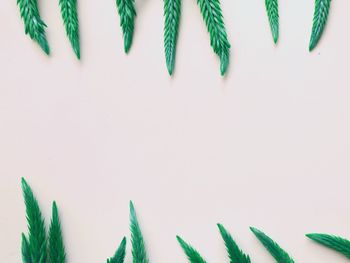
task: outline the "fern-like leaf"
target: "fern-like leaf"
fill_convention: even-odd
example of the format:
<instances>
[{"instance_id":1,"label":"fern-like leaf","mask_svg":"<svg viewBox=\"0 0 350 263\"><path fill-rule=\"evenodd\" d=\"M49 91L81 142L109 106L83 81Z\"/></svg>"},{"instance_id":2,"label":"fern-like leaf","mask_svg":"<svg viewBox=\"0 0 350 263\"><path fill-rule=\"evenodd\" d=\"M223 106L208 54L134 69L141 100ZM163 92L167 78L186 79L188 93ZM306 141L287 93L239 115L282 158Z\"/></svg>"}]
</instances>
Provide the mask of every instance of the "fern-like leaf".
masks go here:
<instances>
[{"instance_id":1,"label":"fern-like leaf","mask_svg":"<svg viewBox=\"0 0 350 263\"><path fill-rule=\"evenodd\" d=\"M32 261L30 249L29 243L25 235L22 232L22 262L25 263L33 263Z\"/></svg>"},{"instance_id":2,"label":"fern-like leaf","mask_svg":"<svg viewBox=\"0 0 350 263\"><path fill-rule=\"evenodd\" d=\"M331 235L325 234L307 234L306 236L312 240L327 247L337 251L344 255L348 258L350 259L350 241L346 239L339 237Z\"/></svg>"},{"instance_id":3,"label":"fern-like leaf","mask_svg":"<svg viewBox=\"0 0 350 263\"><path fill-rule=\"evenodd\" d=\"M78 59L80 59L80 49L79 30L79 26L77 10L77 0L59 0L60 10L61 8L61 14L67 35L70 41L72 47Z\"/></svg>"},{"instance_id":4,"label":"fern-like leaf","mask_svg":"<svg viewBox=\"0 0 350 263\"><path fill-rule=\"evenodd\" d=\"M50 50L49 45L46 36L45 32L46 24L42 20L40 16L38 7L37 0L17 0L17 4L19 7L21 16L24 22L25 28L25 34L29 34L30 38L37 42L45 53L49 56Z\"/></svg>"},{"instance_id":5,"label":"fern-like leaf","mask_svg":"<svg viewBox=\"0 0 350 263\"><path fill-rule=\"evenodd\" d=\"M176 236L177 240L185 253L190 263L206 263L206 262L197 250L183 240L180 236Z\"/></svg>"},{"instance_id":6,"label":"fern-like leaf","mask_svg":"<svg viewBox=\"0 0 350 263\"><path fill-rule=\"evenodd\" d=\"M123 263L125 258L126 252L126 238L124 237L117 250L114 256L106 261L108 262L106 263Z\"/></svg>"},{"instance_id":7,"label":"fern-like leaf","mask_svg":"<svg viewBox=\"0 0 350 263\"><path fill-rule=\"evenodd\" d=\"M61 226L56 203L54 201L52 208L52 217L50 226L49 231L49 246L48 244L49 252L49 263L64 263L66 260L66 256L65 249L63 241Z\"/></svg>"},{"instance_id":8,"label":"fern-like leaf","mask_svg":"<svg viewBox=\"0 0 350 263\"><path fill-rule=\"evenodd\" d=\"M120 25L122 29L124 38L124 49L125 53L128 53L131 47L133 39L134 29L134 24L136 15L135 6L134 0L116 0L117 7L120 18Z\"/></svg>"},{"instance_id":9,"label":"fern-like leaf","mask_svg":"<svg viewBox=\"0 0 350 263\"><path fill-rule=\"evenodd\" d=\"M133 263L148 263L149 261L146 251L144 240L139 225L134 207L133 203L131 201L130 204L130 221L131 239L132 247Z\"/></svg>"},{"instance_id":10,"label":"fern-like leaf","mask_svg":"<svg viewBox=\"0 0 350 263\"><path fill-rule=\"evenodd\" d=\"M309 46L309 50L312 51L317 45L321 37L327 22L330 8L330 4L331 0L315 0L315 8L313 21L313 25L311 37Z\"/></svg>"},{"instance_id":11,"label":"fern-like leaf","mask_svg":"<svg viewBox=\"0 0 350 263\"><path fill-rule=\"evenodd\" d=\"M181 0L164 0L164 15L165 19L164 34L164 44L167 68L170 75L172 75L174 70L176 53L176 49L178 34L179 25L181 13Z\"/></svg>"},{"instance_id":12,"label":"fern-like leaf","mask_svg":"<svg viewBox=\"0 0 350 263\"><path fill-rule=\"evenodd\" d=\"M229 62L229 54L230 44L228 40L221 9L219 0L196 0L200 8L201 12L209 33L211 41L211 45L215 53L220 57L221 63L220 69L221 71L221 75L225 74L228 68Z\"/></svg>"},{"instance_id":13,"label":"fern-like leaf","mask_svg":"<svg viewBox=\"0 0 350 263\"><path fill-rule=\"evenodd\" d=\"M244 254L242 250L241 250L233 239L230 233L225 229L223 225L219 224L218 223L218 227L221 235L225 243L226 249L228 253L230 259L230 263L250 263L251 261L248 255Z\"/></svg>"},{"instance_id":14,"label":"fern-like leaf","mask_svg":"<svg viewBox=\"0 0 350 263\"><path fill-rule=\"evenodd\" d=\"M258 239L270 253L275 259L277 263L294 263L294 260L275 242L269 237L259 230L255 228L251 227L251 230L255 235Z\"/></svg>"},{"instance_id":15,"label":"fern-like leaf","mask_svg":"<svg viewBox=\"0 0 350 263\"><path fill-rule=\"evenodd\" d=\"M22 251L26 251L25 255L31 255L31 261L34 263L46 263L47 257L47 253L46 230L44 220L37 201L30 187L27 183L23 177L22 179L22 188L26 209L26 216L28 225L29 235L28 242L27 239L22 240ZM28 247L29 249L30 252L28 252Z\"/></svg>"},{"instance_id":16,"label":"fern-like leaf","mask_svg":"<svg viewBox=\"0 0 350 263\"><path fill-rule=\"evenodd\" d=\"M265 0L265 4L267 12L271 30L274 42L276 43L278 42L279 34L279 13L278 0Z\"/></svg>"}]
</instances>

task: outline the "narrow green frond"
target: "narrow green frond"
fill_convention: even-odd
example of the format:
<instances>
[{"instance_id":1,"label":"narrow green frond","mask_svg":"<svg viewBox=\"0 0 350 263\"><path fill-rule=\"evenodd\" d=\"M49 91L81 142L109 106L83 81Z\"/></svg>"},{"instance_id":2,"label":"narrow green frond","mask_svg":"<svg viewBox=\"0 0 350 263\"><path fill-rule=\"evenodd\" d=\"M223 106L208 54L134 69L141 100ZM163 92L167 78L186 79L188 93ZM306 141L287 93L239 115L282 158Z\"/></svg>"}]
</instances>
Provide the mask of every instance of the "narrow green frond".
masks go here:
<instances>
[{"instance_id":1,"label":"narrow green frond","mask_svg":"<svg viewBox=\"0 0 350 263\"><path fill-rule=\"evenodd\" d=\"M29 235L28 242L24 242L30 245L29 246L31 257L33 263L46 263L47 257L47 253L46 230L44 220L37 201L31 189L23 177L22 179L22 188L26 209L26 215L28 226Z\"/></svg>"},{"instance_id":2,"label":"narrow green frond","mask_svg":"<svg viewBox=\"0 0 350 263\"><path fill-rule=\"evenodd\" d=\"M225 243L226 249L228 253L230 259L230 263L249 263L251 262L249 256L243 253L243 251L241 250L233 239L229 232L225 229L223 225L219 224L218 223L218 227L221 235Z\"/></svg>"},{"instance_id":3,"label":"narrow green frond","mask_svg":"<svg viewBox=\"0 0 350 263\"><path fill-rule=\"evenodd\" d=\"M176 236L177 240L185 253L190 263L206 263L206 262L196 249L195 249L190 245L183 240L180 236Z\"/></svg>"},{"instance_id":4,"label":"narrow green frond","mask_svg":"<svg viewBox=\"0 0 350 263\"><path fill-rule=\"evenodd\" d=\"M124 38L124 49L125 53L128 53L132 44L134 31L134 24L136 15L135 6L134 0L116 0L117 7L120 18L120 25L122 29Z\"/></svg>"},{"instance_id":5,"label":"narrow green frond","mask_svg":"<svg viewBox=\"0 0 350 263\"><path fill-rule=\"evenodd\" d=\"M45 32L46 24L42 20L39 13L38 5L36 0L17 0L17 4L19 7L21 16L25 26L25 34L29 34L30 38L37 42L45 53L49 55L50 51L48 42L47 41Z\"/></svg>"},{"instance_id":6,"label":"narrow green frond","mask_svg":"<svg viewBox=\"0 0 350 263\"><path fill-rule=\"evenodd\" d=\"M265 4L267 12L271 30L274 42L276 43L278 42L279 34L279 13L278 0L265 0Z\"/></svg>"},{"instance_id":7,"label":"narrow green frond","mask_svg":"<svg viewBox=\"0 0 350 263\"><path fill-rule=\"evenodd\" d=\"M325 234L307 234L306 236L312 240L329 248L337 251L344 255L348 258L350 259L350 241L346 239L339 237L331 235Z\"/></svg>"},{"instance_id":8,"label":"narrow green frond","mask_svg":"<svg viewBox=\"0 0 350 263\"><path fill-rule=\"evenodd\" d=\"M80 59L80 49L79 30L79 26L77 10L77 0L59 0L60 10L61 8L61 14L67 35L70 41L72 47L78 59Z\"/></svg>"},{"instance_id":9,"label":"narrow green frond","mask_svg":"<svg viewBox=\"0 0 350 263\"><path fill-rule=\"evenodd\" d=\"M146 250L143 237L139 225L134 207L132 202L130 200L130 221L131 239L132 247L133 263L148 263L149 261L146 251Z\"/></svg>"},{"instance_id":10,"label":"narrow green frond","mask_svg":"<svg viewBox=\"0 0 350 263\"><path fill-rule=\"evenodd\" d=\"M56 203L54 201L52 208L52 217L50 226L49 231L49 263L64 263L66 260L66 256L65 249L63 241L61 226Z\"/></svg>"},{"instance_id":11,"label":"narrow green frond","mask_svg":"<svg viewBox=\"0 0 350 263\"><path fill-rule=\"evenodd\" d=\"M277 263L294 263L294 260L275 242L269 237L259 230L255 228L251 227L251 230L255 235L258 239L270 253L275 259Z\"/></svg>"},{"instance_id":12,"label":"narrow green frond","mask_svg":"<svg viewBox=\"0 0 350 263\"><path fill-rule=\"evenodd\" d=\"M330 4L331 0L315 0L315 8L313 21L313 25L311 37L309 46L309 50L312 51L317 45L321 37L327 22L330 8Z\"/></svg>"},{"instance_id":13,"label":"narrow green frond","mask_svg":"<svg viewBox=\"0 0 350 263\"><path fill-rule=\"evenodd\" d=\"M211 41L211 45L215 53L219 56L221 63L220 67L221 75L223 75L226 73L229 63L229 56L230 44L227 37L227 34L223 19L222 13L219 0L196 0L200 8L201 12L209 33Z\"/></svg>"},{"instance_id":14,"label":"narrow green frond","mask_svg":"<svg viewBox=\"0 0 350 263\"><path fill-rule=\"evenodd\" d=\"M165 19L164 32L164 43L166 62L167 68L170 75L172 75L174 70L175 64L176 50L178 34L180 18L181 14L181 0L164 0L164 15Z\"/></svg>"},{"instance_id":15,"label":"narrow green frond","mask_svg":"<svg viewBox=\"0 0 350 263\"><path fill-rule=\"evenodd\" d=\"M126 252L126 238L124 237L117 250L114 256L106 261L108 262L106 263L123 263L125 258Z\"/></svg>"},{"instance_id":16,"label":"narrow green frond","mask_svg":"<svg viewBox=\"0 0 350 263\"><path fill-rule=\"evenodd\" d=\"M21 248L22 256L22 262L25 263L33 263L32 260L31 256L30 247L27 239L25 235L22 232L22 244Z\"/></svg>"}]
</instances>

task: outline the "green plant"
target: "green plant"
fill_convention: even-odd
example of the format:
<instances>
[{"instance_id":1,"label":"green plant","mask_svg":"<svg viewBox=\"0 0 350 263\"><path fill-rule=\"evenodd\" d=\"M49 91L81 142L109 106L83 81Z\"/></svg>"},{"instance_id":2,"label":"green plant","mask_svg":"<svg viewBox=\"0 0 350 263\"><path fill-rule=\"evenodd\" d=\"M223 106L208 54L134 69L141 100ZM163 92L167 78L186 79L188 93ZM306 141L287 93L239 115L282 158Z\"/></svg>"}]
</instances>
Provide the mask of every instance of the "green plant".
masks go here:
<instances>
[{"instance_id":1,"label":"green plant","mask_svg":"<svg viewBox=\"0 0 350 263\"><path fill-rule=\"evenodd\" d=\"M258 239L264 246L275 259L277 263L294 263L294 260L274 241L269 237L259 230L255 228L251 227L251 230Z\"/></svg>"},{"instance_id":2,"label":"green plant","mask_svg":"<svg viewBox=\"0 0 350 263\"><path fill-rule=\"evenodd\" d=\"M120 25L122 29L124 38L124 49L125 53L128 53L131 47L133 39L134 29L134 24L136 15L135 6L134 0L116 0L117 7L120 18Z\"/></svg>"},{"instance_id":3,"label":"green plant","mask_svg":"<svg viewBox=\"0 0 350 263\"><path fill-rule=\"evenodd\" d=\"M319 41L320 40L326 25L328 18L330 8L330 4L331 0L315 0L315 8L313 22L312 32L310 41L309 46L309 50L312 51L317 45Z\"/></svg>"},{"instance_id":4,"label":"green plant","mask_svg":"<svg viewBox=\"0 0 350 263\"><path fill-rule=\"evenodd\" d=\"M172 75L174 70L176 53L176 49L178 34L180 20L181 12L181 0L164 0L164 15L165 19L164 32L164 45L166 61L167 68L170 75Z\"/></svg>"},{"instance_id":5,"label":"green plant","mask_svg":"<svg viewBox=\"0 0 350 263\"><path fill-rule=\"evenodd\" d=\"M107 260L107 263L123 263L125 258L126 252L126 238L124 237L117 250L114 256L111 258Z\"/></svg>"},{"instance_id":6,"label":"green plant","mask_svg":"<svg viewBox=\"0 0 350 263\"><path fill-rule=\"evenodd\" d=\"M79 26L77 10L77 0L59 0L60 10L61 8L61 14L67 35L70 41L72 47L78 59L80 59L80 49L79 30Z\"/></svg>"},{"instance_id":7,"label":"green plant","mask_svg":"<svg viewBox=\"0 0 350 263\"><path fill-rule=\"evenodd\" d=\"M199 6L204 20L210 35L210 39L211 45L214 51L220 58L221 63L220 67L221 75L225 74L228 68L229 62L229 56L230 44L228 40L225 26L219 0L196 0Z\"/></svg>"},{"instance_id":8,"label":"green plant","mask_svg":"<svg viewBox=\"0 0 350 263\"><path fill-rule=\"evenodd\" d=\"M319 234L313 233L315 234L307 234L306 236L312 240L316 242L329 248L339 252L344 255L348 258L350 259L350 241L346 239L339 237L331 235L325 234Z\"/></svg>"},{"instance_id":9,"label":"green plant","mask_svg":"<svg viewBox=\"0 0 350 263\"><path fill-rule=\"evenodd\" d=\"M192 263L206 263L206 262L196 249L195 249L190 245L183 240L180 236L178 236L176 237L180 245L188 258L189 262Z\"/></svg>"},{"instance_id":10,"label":"green plant","mask_svg":"<svg viewBox=\"0 0 350 263\"><path fill-rule=\"evenodd\" d=\"M278 42L279 34L279 15L278 0L265 0L265 4L267 12L271 30L274 42L276 43Z\"/></svg>"},{"instance_id":11,"label":"green plant","mask_svg":"<svg viewBox=\"0 0 350 263\"><path fill-rule=\"evenodd\" d=\"M37 42L45 53L49 56L50 50L49 45L46 36L45 31L46 25L41 18L39 12L38 5L36 0L17 0L17 4L19 7L21 16L23 20L25 27L25 34L29 34L30 38Z\"/></svg>"}]
</instances>

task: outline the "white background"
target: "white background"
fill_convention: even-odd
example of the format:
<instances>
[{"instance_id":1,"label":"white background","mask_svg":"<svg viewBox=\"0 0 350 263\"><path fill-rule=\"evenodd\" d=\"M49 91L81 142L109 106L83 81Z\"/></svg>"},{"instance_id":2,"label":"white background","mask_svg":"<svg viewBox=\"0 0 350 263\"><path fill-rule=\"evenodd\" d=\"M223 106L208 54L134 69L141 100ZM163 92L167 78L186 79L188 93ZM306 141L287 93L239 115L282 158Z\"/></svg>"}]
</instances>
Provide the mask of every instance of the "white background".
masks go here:
<instances>
[{"instance_id":1,"label":"white background","mask_svg":"<svg viewBox=\"0 0 350 263\"><path fill-rule=\"evenodd\" d=\"M208 35L195 0L183 1L175 76L171 79L166 71L163 47L163 1L137 0L138 13L133 48L127 57L123 52L123 43L115 1L79 1L82 61L76 60L64 32L57 1L39 1L42 17L48 25L47 35L53 55L48 57L26 36L15 1L0 2L0 208L0 262L20 262L20 234L27 230L19 180L23 175L34 189L48 222L52 200L57 200L60 209L69 262L103 262L113 254L123 236L128 235L128 206L130 198L134 201L145 238L151 262L187 262L174 236L179 234L194 245L209 262L229 262L215 224L220 221L230 230L243 250L250 254L253 262L274 262L248 229L252 225L263 230L277 241L299 262L347 262L345 258L307 240L303 234L310 232L327 232L350 238L349 186L350 128L350 31L350 2L346 0L333 1L329 23L323 38L315 52L309 55L308 48L314 4L313 0L280 1L281 37L277 48L273 44L262 0L222 0L222 7L232 47L231 65L226 79L220 76L218 60L210 47ZM126 262L132 262L129 252Z\"/></svg>"}]
</instances>

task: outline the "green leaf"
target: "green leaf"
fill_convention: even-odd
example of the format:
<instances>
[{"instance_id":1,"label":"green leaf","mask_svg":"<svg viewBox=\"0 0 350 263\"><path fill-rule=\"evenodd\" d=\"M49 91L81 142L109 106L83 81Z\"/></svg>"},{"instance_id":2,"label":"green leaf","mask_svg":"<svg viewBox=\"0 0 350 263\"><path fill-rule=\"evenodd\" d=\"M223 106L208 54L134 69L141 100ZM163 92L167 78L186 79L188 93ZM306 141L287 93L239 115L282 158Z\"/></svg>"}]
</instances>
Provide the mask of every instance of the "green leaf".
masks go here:
<instances>
[{"instance_id":1,"label":"green leaf","mask_svg":"<svg viewBox=\"0 0 350 263\"><path fill-rule=\"evenodd\" d=\"M136 15L135 6L134 0L116 0L117 7L120 18L120 25L122 29L124 38L124 49L125 53L128 53L132 44L134 31L134 24Z\"/></svg>"},{"instance_id":2,"label":"green leaf","mask_svg":"<svg viewBox=\"0 0 350 263\"><path fill-rule=\"evenodd\" d=\"M229 232L225 229L223 225L219 224L218 223L218 227L221 235L225 243L226 248L230 259L230 263L249 263L251 262L249 256L243 253L243 251L241 250L233 239Z\"/></svg>"},{"instance_id":3,"label":"green leaf","mask_svg":"<svg viewBox=\"0 0 350 263\"><path fill-rule=\"evenodd\" d=\"M206 262L202 257L197 250L196 250L190 245L184 241L181 237L178 236L176 237L180 245L187 256L190 263L206 263Z\"/></svg>"},{"instance_id":4,"label":"green leaf","mask_svg":"<svg viewBox=\"0 0 350 263\"><path fill-rule=\"evenodd\" d=\"M278 42L279 34L279 15L278 0L265 0L265 4L267 12L271 30L274 42L276 43Z\"/></svg>"},{"instance_id":5,"label":"green leaf","mask_svg":"<svg viewBox=\"0 0 350 263\"><path fill-rule=\"evenodd\" d=\"M106 261L108 262L106 263L123 263L125 258L126 252L126 238L124 237L117 250L114 256Z\"/></svg>"},{"instance_id":6,"label":"green leaf","mask_svg":"<svg viewBox=\"0 0 350 263\"><path fill-rule=\"evenodd\" d=\"M211 45L215 53L220 57L221 63L220 69L221 71L221 75L225 74L228 68L229 62L229 54L230 44L228 40L221 9L219 0L196 0L200 8L201 12L209 33L211 41Z\"/></svg>"},{"instance_id":7,"label":"green leaf","mask_svg":"<svg viewBox=\"0 0 350 263\"><path fill-rule=\"evenodd\" d=\"M250 229L269 252L275 258L276 262L281 263L294 263L294 260L275 242L261 231L255 228L251 227Z\"/></svg>"},{"instance_id":8,"label":"green leaf","mask_svg":"<svg viewBox=\"0 0 350 263\"><path fill-rule=\"evenodd\" d=\"M25 235L22 232L22 262L25 263L32 263L31 253L30 251L30 247L27 239Z\"/></svg>"},{"instance_id":9,"label":"green leaf","mask_svg":"<svg viewBox=\"0 0 350 263\"><path fill-rule=\"evenodd\" d=\"M42 20L39 13L38 5L36 0L17 0L17 4L19 7L21 16L25 26L25 34L29 34L30 38L37 42L45 53L49 55L50 51L45 32L46 24Z\"/></svg>"},{"instance_id":10,"label":"green leaf","mask_svg":"<svg viewBox=\"0 0 350 263\"><path fill-rule=\"evenodd\" d=\"M167 68L170 75L172 75L174 70L176 53L176 49L178 34L179 25L181 13L181 0L164 0L164 15L165 19L164 34L164 44Z\"/></svg>"},{"instance_id":11,"label":"green leaf","mask_svg":"<svg viewBox=\"0 0 350 263\"><path fill-rule=\"evenodd\" d=\"M348 258L350 259L350 241L346 239L339 237L331 235L325 234L307 234L306 236L314 241L327 247L337 251L344 255Z\"/></svg>"},{"instance_id":12,"label":"green leaf","mask_svg":"<svg viewBox=\"0 0 350 263\"><path fill-rule=\"evenodd\" d=\"M46 263L47 257L47 253L46 230L44 220L37 201L31 189L23 177L22 179L22 188L26 209L26 216L28 225L29 235L29 241L22 239L22 252L25 251L26 255L30 254L28 253L28 247L30 252L31 258L33 263Z\"/></svg>"},{"instance_id":13,"label":"green leaf","mask_svg":"<svg viewBox=\"0 0 350 263\"><path fill-rule=\"evenodd\" d=\"M49 231L49 263L64 263L66 260L66 256L65 249L63 241L61 226L56 203L54 201L52 208L52 217L50 226Z\"/></svg>"},{"instance_id":14,"label":"green leaf","mask_svg":"<svg viewBox=\"0 0 350 263\"><path fill-rule=\"evenodd\" d=\"M80 59L80 49L79 30L79 26L77 10L77 1L75 0L59 0L60 10L61 8L61 14L67 35L70 41L72 47L78 59Z\"/></svg>"},{"instance_id":15,"label":"green leaf","mask_svg":"<svg viewBox=\"0 0 350 263\"><path fill-rule=\"evenodd\" d=\"M134 207L132 202L130 200L130 221L131 239L132 247L133 263L148 263L149 261L146 251L143 237L139 225Z\"/></svg>"},{"instance_id":16,"label":"green leaf","mask_svg":"<svg viewBox=\"0 0 350 263\"><path fill-rule=\"evenodd\" d=\"M327 22L328 17L330 8L330 4L331 0L315 0L315 8L313 21L313 25L311 37L309 46L309 50L312 51L317 45L321 37Z\"/></svg>"}]
</instances>

